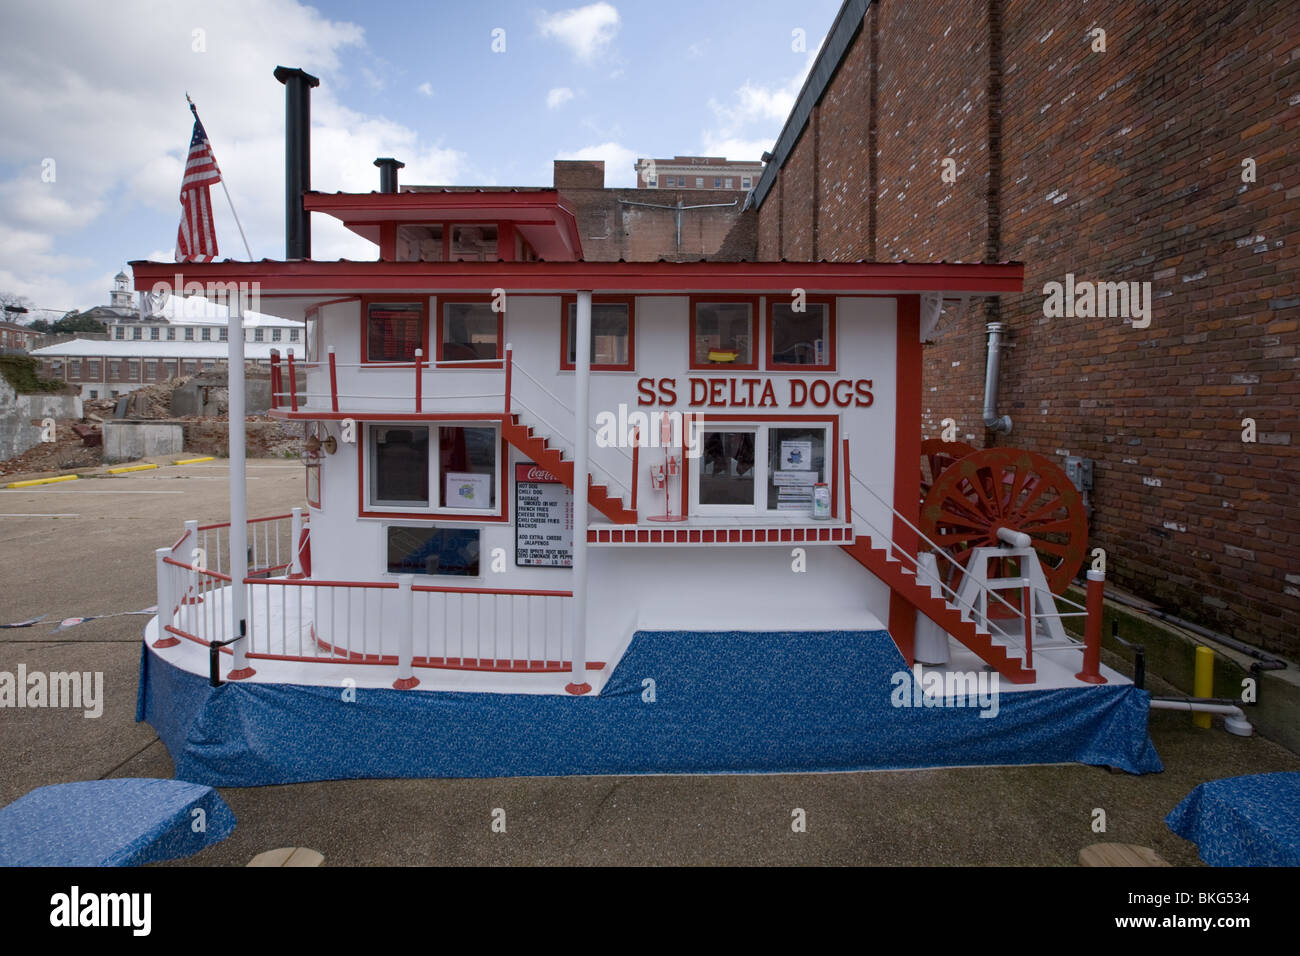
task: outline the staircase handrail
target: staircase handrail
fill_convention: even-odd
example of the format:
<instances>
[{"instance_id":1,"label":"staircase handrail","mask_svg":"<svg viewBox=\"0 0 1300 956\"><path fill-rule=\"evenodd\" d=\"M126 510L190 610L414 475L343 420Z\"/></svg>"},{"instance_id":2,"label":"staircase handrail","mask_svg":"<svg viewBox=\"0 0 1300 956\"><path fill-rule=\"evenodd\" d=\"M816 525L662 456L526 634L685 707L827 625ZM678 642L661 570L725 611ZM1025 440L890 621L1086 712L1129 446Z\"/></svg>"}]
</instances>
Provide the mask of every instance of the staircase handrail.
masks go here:
<instances>
[{"instance_id":1,"label":"staircase handrail","mask_svg":"<svg viewBox=\"0 0 1300 956\"><path fill-rule=\"evenodd\" d=\"M552 392L523 366L516 361L514 367L535 384L542 393L568 412L576 419L576 412L559 397ZM613 447L631 463L633 457L620 445L614 445ZM593 434L598 435L598 431L593 424L587 423L588 430Z\"/></svg>"},{"instance_id":2,"label":"staircase handrail","mask_svg":"<svg viewBox=\"0 0 1300 956\"><path fill-rule=\"evenodd\" d=\"M957 592L937 577L933 580L922 582L920 572L920 567L918 559L893 543L891 537L883 532L865 515L854 507L851 514L859 519L877 536L888 543L903 558L909 560L915 569L914 573L918 586L927 587L937 585L944 594L951 595L951 600L945 599L960 612L965 609L974 618L983 620L977 626L984 626L991 635L996 636L1007 644L1012 646L1022 643L995 623L987 614L980 614L973 603L963 601ZM985 590L1006 604L1017 616L1024 616L1021 612L994 592Z\"/></svg>"},{"instance_id":3,"label":"staircase handrail","mask_svg":"<svg viewBox=\"0 0 1300 956\"><path fill-rule=\"evenodd\" d=\"M865 482L855 474L850 474L850 478L861 486L879 502L887 507L895 518L903 523L931 548L936 555L942 557L964 574L966 570L959 563L911 522L908 518L896 509ZM989 589L976 579L976 583L987 595L991 595L1020 617L1026 616L994 591ZM894 543L889 535L882 535L895 550L911 559L915 563L916 559ZM861 516L861 512L854 508L854 513Z\"/></svg>"}]
</instances>

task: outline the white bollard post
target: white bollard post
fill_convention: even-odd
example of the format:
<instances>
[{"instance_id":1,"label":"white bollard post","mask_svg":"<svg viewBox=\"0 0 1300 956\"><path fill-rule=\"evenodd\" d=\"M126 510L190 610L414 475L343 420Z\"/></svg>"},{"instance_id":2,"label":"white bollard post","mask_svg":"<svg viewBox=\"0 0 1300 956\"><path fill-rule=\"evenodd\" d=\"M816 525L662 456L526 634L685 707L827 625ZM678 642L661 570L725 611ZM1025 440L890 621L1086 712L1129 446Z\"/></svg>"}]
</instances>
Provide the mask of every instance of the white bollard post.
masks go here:
<instances>
[{"instance_id":1,"label":"white bollard post","mask_svg":"<svg viewBox=\"0 0 1300 956\"><path fill-rule=\"evenodd\" d=\"M229 569L231 580L230 620L233 660L228 680L241 680L252 676L256 672L248 664L245 656L247 641L247 586L243 583L248 573L246 475L244 335L242 320L243 293L236 293L228 299L228 430L230 521L228 540L230 554Z\"/></svg>"},{"instance_id":2,"label":"white bollard post","mask_svg":"<svg viewBox=\"0 0 1300 956\"><path fill-rule=\"evenodd\" d=\"M302 530L302 510L299 506L291 509L291 539L290 548L292 557L288 576L292 578L299 578L303 576L300 558L300 541Z\"/></svg>"},{"instance_id":3,"label":"white bollard post","mask_svg":"<svg viewBox=\"0 0 1300 956\"><path fill-rule=\"evenodd\" d=\"M174 605L170 587L170 566L166 564L164 559L171 556L171 549L163 547L155 550L156 563L157 603L157 638L153 644L154 648L164 648L179 645L179 639L169 633L165 628L173 625L172 609Z\"/></svg>"},{"instance_id":4,"label":"white bollard post","mask_svg":"<svg viewBox=\"0 0 1300 956\"><path fill-rule=\"evenodd\" d=\"M414 575L407 574L398 576L398 616L397 621L399 645L398 652L398 676L393 685L395 689L404 690L411 689L419 684L419 680L413 676L413 589Z\"/></svg>"},{"instance_id":5,"label":"white bollard post","mask_svg":"<svg viewBox=\"0 0 1300 956\"><path fill-rule=\"evenodd\" d=\"M571 679L565 690L572 694L579 695L589 693L592 688L586 679L586 643L588 568L588 545L587 541L589 488L589 396L591 341L591 291L578 291L576 299L575 358L575 420L573 478L573 613L571 617Z\"/></svg>"}]
</instances>

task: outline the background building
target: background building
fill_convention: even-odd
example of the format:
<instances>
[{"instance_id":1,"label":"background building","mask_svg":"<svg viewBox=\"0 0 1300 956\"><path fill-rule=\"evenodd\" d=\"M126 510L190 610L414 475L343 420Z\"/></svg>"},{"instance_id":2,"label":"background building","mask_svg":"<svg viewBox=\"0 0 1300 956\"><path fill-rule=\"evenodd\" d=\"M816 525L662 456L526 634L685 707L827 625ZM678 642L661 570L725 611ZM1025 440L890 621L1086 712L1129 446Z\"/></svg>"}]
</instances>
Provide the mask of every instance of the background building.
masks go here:
<instances>
[{"instance_id":1,"label":"background building","mask_svg":"<svg viewBox=\"0 0 1300 956\"><path fill-rule=\"evenodd\" d=\"M207 370L225 370L228 354L228 319L226 309L198 297L187 298L169 297L158 304L144 296L145 312L129 304L132 296L125 273L117 275L109 306L100 306L83 313L107 324L107 337L79 337L32 350L31 354L42 361L45 375L77 386L83 399L110 398L140 387ZM245 356L248 362L269 366L272 350L301 357L305 354L305 330L302 323L254 312L244 313Z\"/></svg>"},{"instance_id":2,"label":"background building","mask_svg":"<svg viewBox=\"0 0 1300 956\"><path fill-rule=\"evenodd\" d=\"M963 310L947 310L925 356L925 436L939 437L942 420L954 419L962 441L1030 448L1061 462L1066 454L1095 459L1091 544L1105 549L1110 577L1183 617L1282 653L1300 654L1300 399L1300 297L1294 249L1300 238L1300 170L1293 157L1300 98L1300 7L1281 3L1247 2L1213 6L1177 0L1159 4L1117 0L1078 4L845 2L751 199L756 254L763 259L1024 261L1026 291ZM1044 286L1076 280L1151 283L1150 326L1122 316L1048 317ZM989 322L1007 324L997 414L1012 418L1010 435L986 428L982 411Z\"/></svg>"},{"instance_id":3,"label":"background building","mask_svg":"<svg viewBox=\"0 0 1300 956\"><path fill-rule=\"evenodd\" d=\"M721 157L702 157L676 156L670 159L639 158L636 163L637 189L739 190L748 192L762 175L764 167L762 162L728 160Z\"/></svg>"}]
</instances>

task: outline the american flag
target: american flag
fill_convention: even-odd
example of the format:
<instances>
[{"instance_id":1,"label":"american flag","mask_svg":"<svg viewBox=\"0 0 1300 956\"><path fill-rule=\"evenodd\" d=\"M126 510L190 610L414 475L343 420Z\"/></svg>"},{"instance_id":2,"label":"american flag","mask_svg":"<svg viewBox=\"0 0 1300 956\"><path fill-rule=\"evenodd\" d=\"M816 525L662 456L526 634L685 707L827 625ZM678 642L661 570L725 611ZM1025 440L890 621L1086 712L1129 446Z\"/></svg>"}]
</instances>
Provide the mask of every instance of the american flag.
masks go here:
<instances>
[{"instance_id":1,"label":"american flag","mask_svg":"<svg viewBox=\"0 0 1300 956\"><path fill-rule=\"evenodd\" d=\"M182 214L179 226L176 254L176 262L204 262L214 260L218 252L209 188L222 180L205 131L192 103L195 120L180 195Z\"/></svg>"}]
</instances>

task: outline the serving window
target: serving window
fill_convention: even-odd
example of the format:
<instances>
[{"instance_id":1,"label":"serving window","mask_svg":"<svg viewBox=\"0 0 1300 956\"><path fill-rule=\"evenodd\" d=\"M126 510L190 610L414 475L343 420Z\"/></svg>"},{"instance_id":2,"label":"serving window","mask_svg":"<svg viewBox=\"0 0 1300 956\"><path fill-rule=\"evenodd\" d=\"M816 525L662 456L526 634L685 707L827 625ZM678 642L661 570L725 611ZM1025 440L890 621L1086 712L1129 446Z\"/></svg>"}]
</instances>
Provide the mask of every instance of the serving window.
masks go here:
<instances>
[{"instance_id":1,"label":"serving window","mask_svg":"<svg viewBox=\"0 0 1300 956\"><path fill-rule=\"evenodd\" d=\"M690 323L690 369L727 369L752 370L757 368L757 337L756 300L748 297L692 297Z\"/></svg>"},{"instance_id":2,"label":"serving window","mask_svg":"<svg viewBox=\"0 0 1300 956\"><path fill-rule=\"evenodd\" d=\"M427 329L427 303L422 300L409 299L397 300L365 298L362 303L364 320L363 327L362 357L364 363L414 362L416 349L422 349L427 357L426 335Z\"/></svg>"},{"instance_id":3,"label":"serving window","mask_svg":"<svg viewBox=\"0 0 1300 956\"><path fill-rule=\"evenodd\" d=\"M503 351L504 311L494 311L492 296L440 300L437 335L437 362L468 363L468 367L500 367Z\"/></svg>"},{"instance_id":4,"label":"serving window","mask_svg":"<svg viewBox=\"0 0 1300 956\"><path fill-rule=\"evenodd\" d=\"M817 483L834 484L834 422L785 421L768 423L705 424L700 431L701 452L697 464L691 463L694 471L692 508L699 515L745 515L784 514L811 517L813 489Z\"/></svg>"},{"instance_id":5,"label":"serving window","mask_svg":"<svg viewBox=\"0 0 1300 956\"><path fill-rule=\"evenodd\" d=\"M366 454L362 514L393 512L460 517L500 517L501 454L499 429L495 424L373 424L366 426Z\"/></svg>"},{"instance_id":6,"label":"serving window","mask_svg":"<svg viewBox=\"0 0 1300 956\"><path fill-rule=\"evenodd\" d=\"M387 572L395 574L414 574L480 577L480 546L481 532L477 529L421 527L391 525L386 528Z\"/></svg>"},{"instance_id":7,"label":"serving window","mask_svg":"<svg viewBox=\"0 0 1300 956\"><path fill-rule=\"evenodd\" d=\"M833 298L817 299L810 298L798 303L783 301L769 301L767 337L767 367L772 370L831 371L835 370L835 327L834 302Z\"/></svg>"},{"instance_id":8,"label":"serving window","mask_svg":"<svg viewBox=\"0 0 1300 956\"><path fill-rule=\"evenodd\" d=\"M635 367L634 358L634 306L632 297L616 299L603 297L599 299L593 298L591 321L591 370L633 371ZM562 300L562 338L561 369L572 370L576 367L576 296L564 296Z\"/></svg>"}]
</instances>

